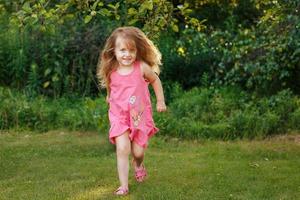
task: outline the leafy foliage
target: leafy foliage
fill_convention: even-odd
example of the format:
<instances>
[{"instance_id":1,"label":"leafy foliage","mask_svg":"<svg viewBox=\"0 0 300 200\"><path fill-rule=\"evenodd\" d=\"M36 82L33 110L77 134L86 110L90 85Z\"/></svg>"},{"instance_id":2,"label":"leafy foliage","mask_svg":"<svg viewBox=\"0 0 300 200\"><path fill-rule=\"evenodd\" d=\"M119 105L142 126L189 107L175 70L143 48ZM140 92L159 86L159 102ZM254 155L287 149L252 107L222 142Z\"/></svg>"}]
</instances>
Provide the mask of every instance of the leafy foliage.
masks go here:
<instances>
[{"instance_id":1,"label":"leafy foliage","mask_svg":"<svg viewBox=\"0 0 300 200\"><path fill-rule=\"evenodd\" d=\"M261 17L256 29L239 29L236 35L234 36L225 32L219 32L220 36L215 38L216 53L222 58L214 63L215 79L221 83L242 85L245 88L258 90L261 93L273 93L283 88L291 88L295 91L299 91L299 66L300 60L298 55L300 46L299 33L299 15L297 14L300 4L296 7L297 4L293 1L289 1L289 3L279 3L275 1L275 7L269 5L265 15Z\"/></svg>"},{"instance_id":2,"label":"leafy foliage","mask_svg":"<svg viewBox=\"0 0 300 200\"><path fill-rule=\"evenodd\" d=\"M196 88L184 93L177 83L171 89L173 101L169 103L169 109L167 113L160 113L154 112L155 123L160 129L160 134L163 135L189 139L212 138L227 140L241 138L264 138L274 134L283 133L294 130L299 130L300 118L299 112L300 106L300 101L299 97L294 96L290 90L284 90L270 97L260 97L248 94L239 89L226 87L217 89L209 88ZM108 108L104 97L95 99L87 98L67 98L51 99L40 96L34 97L30 97L5 88L0 88L0 128L1 130L14 129L20 129L46 131L53 129L88 130L98 130L107 134L109 126L107 112Z\"/></svg>"},{"instance_id":3,"label":"leafy foliage","mask_svg":"<svg viewBox=\"0 0 300 200\"><path fill-rule=\"evenodd\" d=\"M169 105L170 111L164 115L155 115L158 126L161 127L161 134L184 138L194 139L201 138L216 138L226 140L240 138L264 138L274 134L283 133L289 130L298 130L299 115L298 111L299 107L299 99L292 94L290 90L284 90L270 97L260 97L248 94L237 88L224 87L219 89L195 88L187 92L184 92Z\"/></svg>"},{"instance_id":4,"label":"leafy foliage","mask_svg":"<svg viewBox=\"0 0 300 200\"><path fill-rule=\"evenodd\" d=\"M42 94L54 97L69 95L95 96L98 92L97 81L95 73L99 52L102 48L106 38L115 27L126 25L132 25L142 28L158 45L163 55L162 79L166 84L179 83L185 90L197 86L235 85L249 91L253 90L260 94L274 94L283 89L289 88L297 94L300 90L300 74L299 7L300 1L285 0L275 1L267 0L263 1L253 0L238 1L234 0L222 1L209 0L201 1L180 0L176 1L159 0L149 1L120 1L84 0L48 1L25 0L21 1L0 1L0 26L2 31L0 35L0 85L26 90L33 95ZM182 75L179 79L178 74Z\"/></svg>"},{"instance_id":5,"label":"leafy foliage","mask_svg":"<svg viewBox=\"0 0 300 200\"><path fill-rule=\"evenodd\" d=\"M63 98L52 100L41 96L35 97L29 97L26 95L18 93L9 89L0 88L0 96L1 100L0 105L0 129L22 129L46 131L52 129L88 130L98 130L96 129L106 130L108 126L107 111L107 107L104 98L93 100L90 98L75 99L69 98Z\"/></svg>"},{"instance_id":6,"label":"leafy foliage","mask_svg":"<svg viewBox=\"0 0 300 200\"><path fill-rule=\"evenodd\" d=\"M175 8L171 2L167 1L144 1L139 3L136 1L112 1L109 3L100 0L94 1L87 0L83 1L44 1L27 0L18 2L0 2L1 16L1 24L4 30L0 36L1 45L0 50L1 72L0 76L2 85L13 87L20 89L24 88L33 94L44 94L49 96L58 97L65 94L70 95L79 94L83 96L96 95L98 91L98 85L95 73L99 53L107 36L115 27L123 25L133 25L141 27L151 38L156 38L159 32L169 26L175 31L179 31L176 19L172 17L173 11L179 13L186 18L187 23L192 23L196 29L200 29L200 23L195 19L189 18L188 6L187 4L182 8Z\"/></svg>"},{"instance_id":7,"label":"leafy foliage","mask_svg":"<svg viewBox=\"0 0 300 200\"><path fill-rule=\"evenodd\" d=\"M190 88L201 85L201 78L205 73L211 85L236 85L247 90L253 90L261 94L274 94L279 91L286 88L291 88L295 93L299 93L300 85L300 61L299 50L300 46L299 33L299 15L298 15L300 3L295 1L270 1L265 3L257 2L252 2L253 9L257 13L255 24L239 24L237 18L240 16L232 16L236 19L228 18L218 25L218 29L208 29L204 32L200 33L188 29L182 30L181 34L177 37L170 34L162 39L160 46L165 57L165 62L167 65L164 70L163 78L178 82L185 88ZM179 73L183 75L179 81L178 78ZM239 4L239 10L242 5Z\"/></svg>"}]
</instances>

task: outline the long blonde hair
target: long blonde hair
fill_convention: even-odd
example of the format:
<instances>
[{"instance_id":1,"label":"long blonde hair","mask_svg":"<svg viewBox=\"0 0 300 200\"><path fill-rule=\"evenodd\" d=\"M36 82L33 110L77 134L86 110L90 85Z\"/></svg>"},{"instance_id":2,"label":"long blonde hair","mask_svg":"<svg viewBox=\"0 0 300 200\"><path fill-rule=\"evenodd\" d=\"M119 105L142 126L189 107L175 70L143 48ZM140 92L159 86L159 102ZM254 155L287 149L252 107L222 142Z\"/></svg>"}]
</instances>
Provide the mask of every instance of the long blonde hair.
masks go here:
<instances>
[{"instance_id":1,"label":"long blonde hair","mask_svg":"<svg viewBox=\"0 0 300 200\"><path fill-rule=\"evenodd\" d=\"M106 41L104 48L99 56L99 60L97 68L97 76L100 82L100 86L109 89L110 77L110 73L117 68L118 64L114 52L116 39L120 36L124 38L133 40L135 43L137 51L137 55L136 59L143 61L149 65L152 69L152 70L158 74L160 73L159 65L161 65L161 54L157 48L149 38L139 29L135 27L120 27L115 29Z\"/></svg>"}]
</instances>

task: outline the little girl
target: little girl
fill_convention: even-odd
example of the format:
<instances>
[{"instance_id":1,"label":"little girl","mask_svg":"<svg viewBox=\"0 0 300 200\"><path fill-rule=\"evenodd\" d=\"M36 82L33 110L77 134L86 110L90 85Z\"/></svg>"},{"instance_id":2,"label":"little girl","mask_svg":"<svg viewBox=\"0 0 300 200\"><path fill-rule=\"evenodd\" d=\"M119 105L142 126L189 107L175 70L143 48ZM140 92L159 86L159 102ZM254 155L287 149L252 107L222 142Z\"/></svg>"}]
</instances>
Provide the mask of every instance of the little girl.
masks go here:
<instances>
[{"instance_id":1,"label":"little girl","mask_svg":"<svg viewBox=\"0 0 300 200\"><path fill-rule=\"evenodd\" d=\"M116 195L124 195L128 194L129 155L131 153L133 157L132 163L134 168L136 181L143 182L147 174L146 169L143 163L145 150L147 146L149 138L155 134L158 130L155 126L152 116L152 111L148 86L149 82L152 86L156 96L156 108L158 112L166 111L166 107L161 82L157 74L159 73L159 65L161 65L161 55L158 49L154 45L140 29L133 27L120 27L113 31L107 40L101 55L97 73L102 86L106 87L108 95L106 99L109 104L109 117L110 123L109 138L111 143L116 144L117 164L120 186L115 192Z\"/></svg>"}]
</instances>

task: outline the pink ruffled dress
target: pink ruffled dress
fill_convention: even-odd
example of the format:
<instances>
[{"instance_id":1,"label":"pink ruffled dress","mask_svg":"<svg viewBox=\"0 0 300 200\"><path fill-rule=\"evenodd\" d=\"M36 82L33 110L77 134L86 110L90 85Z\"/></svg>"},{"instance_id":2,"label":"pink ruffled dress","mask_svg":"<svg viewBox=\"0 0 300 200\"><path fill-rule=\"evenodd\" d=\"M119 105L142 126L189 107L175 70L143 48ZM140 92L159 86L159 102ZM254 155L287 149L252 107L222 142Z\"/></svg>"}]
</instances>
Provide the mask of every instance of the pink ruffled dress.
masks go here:
<instances>
[{"instance_id":1,"label":"pink ruffled dress","mask_svg":"<svg viewBox=\"0 0 300 200\"><path fill-rule=\"evenodd\" d=\"M140 62L136 61L133 65L133 71L126 75L120 75L117 71L113 71L110 76L110 86L109 109L109 120L111 126L109 132L109 138L111 143L115 144L115 137L122 135L125 131L129 130L129 139L135 142L142 147L146 148L150 137L157 133L159 129L155 127L152 115L152 111L150 98L150 94L148 88L149 83L144 79L141 71Z\"/></svg>"}]
</instances>

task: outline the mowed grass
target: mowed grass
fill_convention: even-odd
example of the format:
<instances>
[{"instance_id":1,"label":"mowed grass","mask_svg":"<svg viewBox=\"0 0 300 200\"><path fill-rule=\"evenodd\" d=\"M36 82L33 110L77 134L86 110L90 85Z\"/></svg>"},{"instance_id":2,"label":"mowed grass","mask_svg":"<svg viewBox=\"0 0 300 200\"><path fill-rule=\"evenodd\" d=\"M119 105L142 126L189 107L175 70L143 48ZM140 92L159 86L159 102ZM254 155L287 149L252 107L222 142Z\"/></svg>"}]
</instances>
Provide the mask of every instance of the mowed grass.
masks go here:
<instances>
[{"instance_id":1,"label":"mowed grass","mask_svg":"<svg viewBox=\"0 0 300 200\"><path fill-rule=\"evenodd\" d=\"M52 131L47 133L11 132L0 132L0 199L39 199L43 200L66 199L149 199L157 200L162 199L206 199L210 200L217 199L243 199L248 200L255 199L299 199L300 195L300 135L281 136L265 140L255 141L232 141L228 142L220 141L183 141L171 138L153 137L146 152L145 163L149 175L147 181L141 184L136 183L133 177L133 170L130 171L130 195L123 197L115 197L112 193L118 186L118 181L114 146L109 143L106 135L88 132L74 132Z\"/></svg>"}]
</instances>

